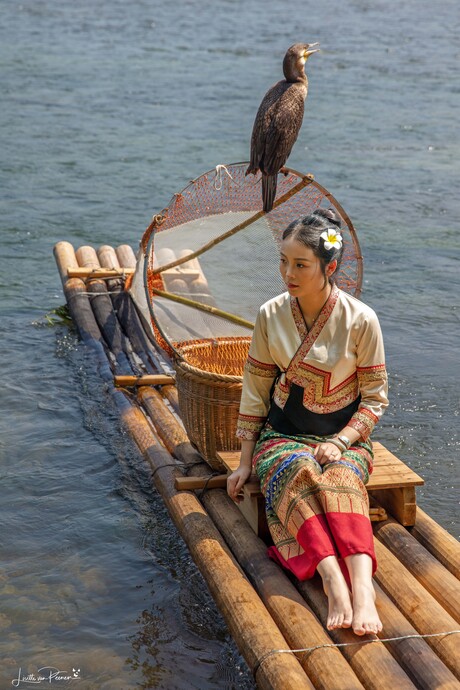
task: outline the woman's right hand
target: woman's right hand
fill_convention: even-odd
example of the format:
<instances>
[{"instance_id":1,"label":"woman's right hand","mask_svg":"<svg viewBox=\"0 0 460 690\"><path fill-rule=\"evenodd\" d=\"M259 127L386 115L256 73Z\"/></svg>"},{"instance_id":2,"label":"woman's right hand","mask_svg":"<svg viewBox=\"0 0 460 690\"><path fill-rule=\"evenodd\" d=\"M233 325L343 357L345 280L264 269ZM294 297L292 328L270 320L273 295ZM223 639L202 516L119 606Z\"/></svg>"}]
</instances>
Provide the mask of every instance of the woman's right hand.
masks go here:
<instances>
[{"instance_id":1,"label":"woman's right hand","mask_svg":"<svg viewBox=\"0 0 460 690\"><path fill-rule=\"evenodd\" d=\"M251 475L252 471L250 466L240 465L233 473L228 476L227 481L227 492L231 499L237 503L238 503L242 500L237 496Z\"/></svg>"}]
</instances>

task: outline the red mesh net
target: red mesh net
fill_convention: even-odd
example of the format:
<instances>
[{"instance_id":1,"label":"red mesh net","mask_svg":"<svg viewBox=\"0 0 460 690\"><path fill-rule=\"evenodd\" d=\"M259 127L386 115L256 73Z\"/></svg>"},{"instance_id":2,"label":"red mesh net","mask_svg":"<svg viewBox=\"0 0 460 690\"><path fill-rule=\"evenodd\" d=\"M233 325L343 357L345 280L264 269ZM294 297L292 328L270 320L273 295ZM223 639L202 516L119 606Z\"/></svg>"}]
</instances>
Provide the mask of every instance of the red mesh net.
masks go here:
<instances>
[{"instance_id":1,"label":"red mesh net","mask_svg":"<svg viewBox=\"0 0 460 690\"><path fill-rule=\"evenodd\" d=\"M168 207L153 219L142 240L147 262L145 286L154 330L164 348L187 360L187 343L202 341L206 343L226 338L241 338L246 343L258 310L262 303L286 290L279 274L279 245L282 233L290 222L319 208L334 208L341 219L344 253L336 281L339 287L353 295L359 296L362 282L362 258L355 230L347 214L330 193L318 183L292 170L279 175L276 205L268 215L261 212L261 176L245 176L247 162L225 166L218 166L190 183L182 192L174 195Z\"/></svg>"}]
</instances>

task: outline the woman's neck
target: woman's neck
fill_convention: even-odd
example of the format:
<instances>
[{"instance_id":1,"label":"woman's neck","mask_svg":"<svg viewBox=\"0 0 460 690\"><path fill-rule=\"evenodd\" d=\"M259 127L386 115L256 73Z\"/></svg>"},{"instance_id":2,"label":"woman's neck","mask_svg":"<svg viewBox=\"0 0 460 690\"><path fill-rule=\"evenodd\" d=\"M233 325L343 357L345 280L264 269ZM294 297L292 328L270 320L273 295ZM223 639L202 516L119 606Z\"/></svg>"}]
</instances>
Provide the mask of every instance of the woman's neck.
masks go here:
<instances>
[{"instance_id":1,"label":"woman's neck","mask_svg":"<svg viewBox=\"0 0 460 690\"><path fill-rule=\"evenodd\" d=\"M310 330L321 312L331 293L332 287L329 282L324 289L314 295L299 297L298 302L308 329Z\"/></svg>"}]
</instances>

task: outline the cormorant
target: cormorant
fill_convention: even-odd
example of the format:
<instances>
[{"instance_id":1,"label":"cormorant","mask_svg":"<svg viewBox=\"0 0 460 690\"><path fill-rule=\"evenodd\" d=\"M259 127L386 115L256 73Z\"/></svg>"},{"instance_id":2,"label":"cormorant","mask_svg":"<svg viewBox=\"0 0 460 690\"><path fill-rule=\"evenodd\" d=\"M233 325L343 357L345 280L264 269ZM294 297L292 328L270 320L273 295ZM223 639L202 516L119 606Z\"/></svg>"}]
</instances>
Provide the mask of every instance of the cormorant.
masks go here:
<instances>
[{"instance_id":1,"label":"cormorant","mask_svg":"<svg viewBox=\"0 0 460 690\"><path fill-rule=\"evenodd\" d=\"M262 175L262 188L263 210L268 213L272 208L276 193L278 172L285 164L298 135L304 115L304 104L308 89L308 82L304 67L309 56L319 50L318 43L310 44L297 43L288 48L283 61L283 70L285 79L278 82L268 90L263 99L257 113L252 131L250 163L245 174L256 174L260 168Z\"/></svg>"}]
</instances>

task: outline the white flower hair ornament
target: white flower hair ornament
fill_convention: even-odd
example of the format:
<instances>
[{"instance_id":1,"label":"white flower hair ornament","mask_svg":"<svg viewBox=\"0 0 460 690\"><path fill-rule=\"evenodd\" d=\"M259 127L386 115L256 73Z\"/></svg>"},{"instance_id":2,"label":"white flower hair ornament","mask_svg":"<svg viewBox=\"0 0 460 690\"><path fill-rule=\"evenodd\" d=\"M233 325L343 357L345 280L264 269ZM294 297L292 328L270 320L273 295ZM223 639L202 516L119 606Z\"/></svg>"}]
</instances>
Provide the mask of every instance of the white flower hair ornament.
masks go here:
<instances>
[{"instance_id":1,"label":"white flower hair ornament","mask_svg":"<svg viewBox=\"0 0 460 690\"><path fill-rule=\"evenodd\" d=\"M324 241L324 246L326 250L335 249L340 249L342 246L342 235L336 229L332 228L327 228L320 236Z\"/></svg>"}]
</instances>

